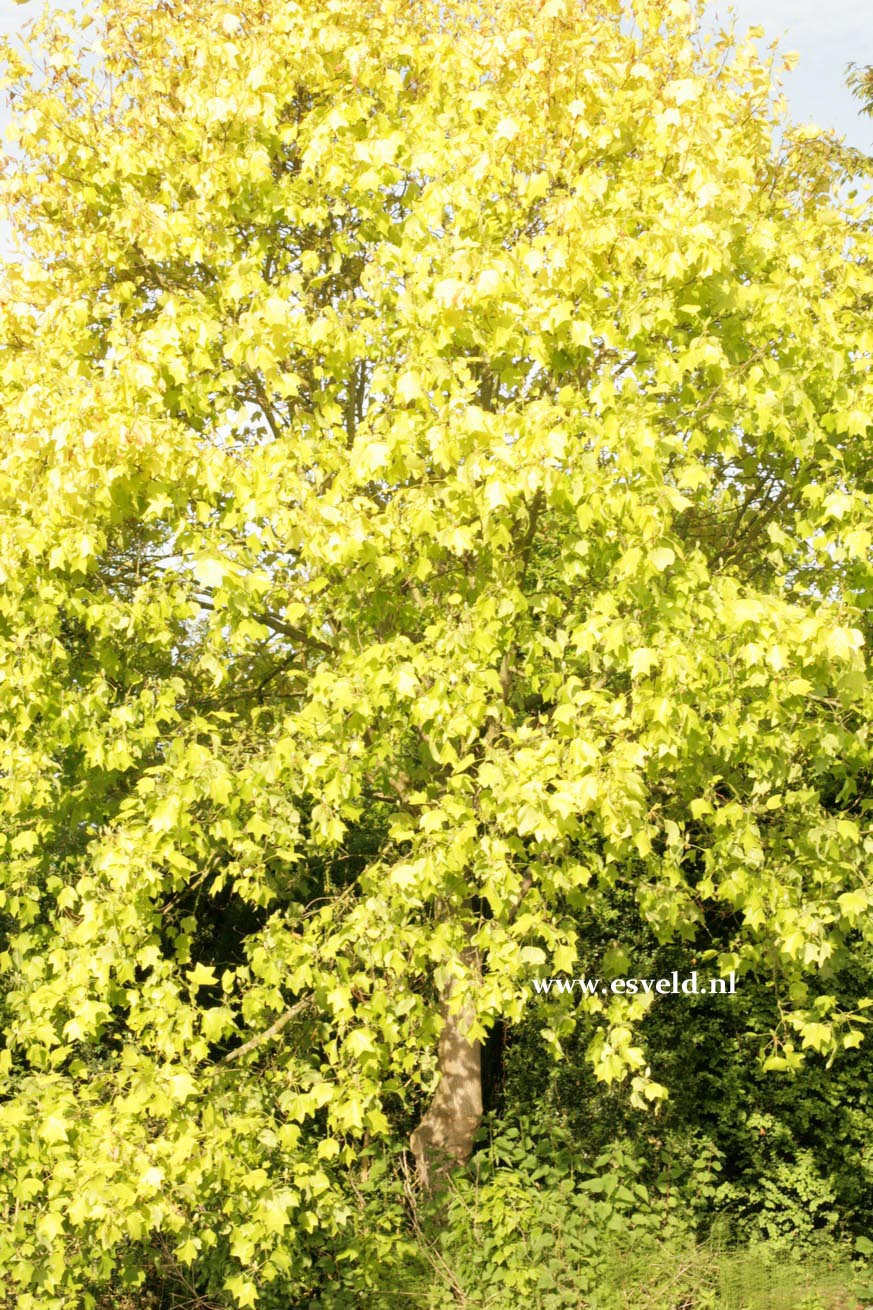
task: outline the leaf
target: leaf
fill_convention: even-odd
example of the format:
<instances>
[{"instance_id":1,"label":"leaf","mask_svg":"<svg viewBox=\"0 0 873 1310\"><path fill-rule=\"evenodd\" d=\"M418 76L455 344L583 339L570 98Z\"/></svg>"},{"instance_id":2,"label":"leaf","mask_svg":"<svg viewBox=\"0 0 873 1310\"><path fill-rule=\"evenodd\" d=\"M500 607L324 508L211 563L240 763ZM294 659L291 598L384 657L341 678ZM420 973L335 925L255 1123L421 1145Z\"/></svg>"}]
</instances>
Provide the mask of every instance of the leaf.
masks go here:
<instances>
[{"instance_id":1,"label":"leaf","mask_svg":"<svg viewBox=\"0 0 873 1310\"><path fill-rule=\"evenodd\" d=\"M554 952L552 958L552 968L557 973L568 973L574 968L576 961L576 951L573 946L567 945L561 945Z\"/></svg>"},{"instance_id":2,"label":"leaf","mask_svg":"<svg viewBox=\"0 0 873 1310\"><path fill-rule=\"evenodd\" d=\"M858 629L838 627L833 629L827 634L826 641L827 650L835 659L844 660L850 659L855 652L861 649L864 644L864 636Z\"/></svg>"},{"instance_id":3,"label":"leaf","mask_svg":"<svg viewBox=\"0 0 873 1310\"><path fill-rule=\"evenodd\" d=\"M213 1043L228 1035L234 1029L233 1014L226 1006L209 1007L201 1012L201 1031L208 1042Z\"/></svg>"},{"instance_id":4,"label":"leaf","mask_svg":"<svg viewBox=\"0 0 873 1310\"><path fill-rule=\"evenodd\" d=\"M657 665L658 659L656 653L651 649L643 647L631 652L630 661L631 676L635 678L643 676L649 673L651 669Z\"/></svg>"},{"instance_id":5,"label":"leaf","mask_svg":"<svg viewBox=\"0 0 873 1310\"><path fill-rule=\"evenodd\" d=\"M485 269L479 275L476 282L476 291L481 296L490 296L495 294L499 291L501 284L501 275L497 269Z\"/></svg>"},{"instance_id":6,"label":"leaf","mask_svg":"<svg viewBox=\"0 0 873 1310\"><path fill-rule=\"evenodd\" d=\"M191 1077L187 1072L172 1075L169 1080L169 1086L173 1099L181 1103L185 1101L196 1092L196 1085Z\"/></svg>"},{"instance_id":7,"label":"leaf","mask_svg":"<svg viewBox=\"0 0 873 1310\"><path fill-rule=\"evenodd\" d=\"M361 470L368 474L377 472L388 464L390 457L390 450L386 443L377 441L368 444L360 453L360 460Z\"/></svg>"},{"instance_id":8,"label":"leaf","mask_svg":"<svg viewBox=\"0 0 873 1310\"><path fill-rule=\"evenodd\" d=\"M859 917L867 912L869 904L868 896L863 892L855 890L839 894L838 903L841 914L851 919Z\"/></svg>"},{"instance_id":9,"label":"leaf","mask_svg":"<svg viewBox=\"0 0 873 1310\"><path fill-rule=\"evenodd\" d=\"M648 557L653 566L658 572L662 572L675 563L676 558L675 553L670 547L659 547L649 552Z\"/></svg>"},{"instance_id":10,"label":"leaf","mask_svg":"<svg viewBox=\"0 0 873 1310\"><path fill-rule=\"evenodd\" d=\"M187 979L189 986L193 991L202 986L213 986L217 984L218 980L213 966L208 966L198 963L194 968L188 971L187 975Z\"/></svg>"},{"instance_id":11,"label":"leaf","mask_svg":"<svg viewBox=\"0 0 873 1310\"><path fill-rule=\"evenodd\" d=\"M41 1138L46 1142L51 1144L67 1141L68 1137L67 1126L63 1119L57 1115L49 1115L41 1122L39 1131Z\"/></svg>"},{"instance_id":12,"label":"leaf","mask_svg":"<svg viewBox=\"0 0 873 1310\"><path fill-rule=\"evenodd\" d=\"M398 378L397 385L397 393L401 400L408 403L420 398L423 394L419 380L415 373L408 371L403 374Z\"/></svg>"},{"instance_id":13,"label":"leaf","mask_svg":"<svg viewBox=\"0 0 873 1310\"><path fill-rule=\"evenodd\" d=\"M376 1047L373 1034L365 1029L359 1028L352 1031L346 1040L347 1049L356 1056L376 1054Z\"/></svg>"},{"instance_id":14,"label":"leaf","mask_svg":"<svg viewBox=\"0 0 873 1310\"><path fill-rule=\"evenodd\" d=\"M224 1285L233 1297L236 1304L240 1307L255 1306L258 1301L258 1292L256 1286L251 1280L241 1274L232 1276L226 1279Z\"/></svg>"},{"instance_id":15,"label":"leaf","mask_svg":"<svg viewBox=\"0 0 873 1310\"><path fill-rule=\"evenodd\" d=\"M520 953L520 957L523 963L527 965L538 966L544 965L547 961L546 953L539 947L529 945L523 947Z\"/></svg>"},{"instance_id":16,"label":"leaf","mask_svg":"<svg viewBox=\"0 0 873 1310\"><path fill-rule=\"evenodd\" d=\"M200 585L207 589L214 589L220 587L226 574L226 567L222 561L213 557L203 556L195 560L193 566L194 575Z\"/></svg>"},{"instance_id":17,"label":"leaf","mask_svg":"<svg viewBox=\"0 0 873 1310\"><path fill-rule=\"evenodd\" d=\"M804 1048L809 1047L817 1051L822 1051L829 1046L832 1036L832 1030L829 1025L813 1022L803 1024L801 1031L803 1040L802 1044Z\"/></svg>"}]
</instances>

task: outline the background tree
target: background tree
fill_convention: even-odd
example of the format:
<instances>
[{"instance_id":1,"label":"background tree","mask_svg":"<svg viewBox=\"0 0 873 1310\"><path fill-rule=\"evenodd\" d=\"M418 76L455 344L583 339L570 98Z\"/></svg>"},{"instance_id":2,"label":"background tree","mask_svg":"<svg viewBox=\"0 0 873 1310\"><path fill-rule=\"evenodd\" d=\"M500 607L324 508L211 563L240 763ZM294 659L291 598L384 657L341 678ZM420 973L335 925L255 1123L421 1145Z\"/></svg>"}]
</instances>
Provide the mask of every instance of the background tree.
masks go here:
<instances>
[{"instance_id":1,"label":"background tree","mask_svg":"<svg viewBox=\"0 0 873 1310\"><path fill-rule=\"evenodd\" d=\"M869 115L873 114L873 66L861 66L853 65L850 69L848 81L850 87L862 103L862 112Z\"/></svg>"},{"instance_id":2,"label":"background tree","mask_svg":"<svg viewBox=\"0 0 873 1310\"><path fill-rule=\"evenodd\" d=\"M122 3L84 20L40 20L26 54L4 53L18 144L2 192L23 256L3 273L0 484L4 866L2 1200L8 1222L0 1246L15 1307L55 1310L172 1267L220 1304L280 1304L311 1291L326 1256L373 1278L365 1255L403 1232L361 1234L355 1193L361 1157L377 1170L411 1130L423 1180L469 1156L480 1111L479 1046L495 1022L522 1019L536 972L590 971L603 907L627 895L655 941L684 943L714 969L770 980L780 1003L766 1064L791 1071L809 1049L830 1056L863 1040L861 1004L840 979L869 933L870 682L860 612L870 589L870 240L861 211L839 197L839 163L790 130L773 148L779 101L751 42L701 41L685 1L477 5ZM556 1058L581 1023L594 1075L644 1106L664 1096L636 1032L649 998L593 996L545 1025L544 1049Z\"/></svg>"}]
</instances>

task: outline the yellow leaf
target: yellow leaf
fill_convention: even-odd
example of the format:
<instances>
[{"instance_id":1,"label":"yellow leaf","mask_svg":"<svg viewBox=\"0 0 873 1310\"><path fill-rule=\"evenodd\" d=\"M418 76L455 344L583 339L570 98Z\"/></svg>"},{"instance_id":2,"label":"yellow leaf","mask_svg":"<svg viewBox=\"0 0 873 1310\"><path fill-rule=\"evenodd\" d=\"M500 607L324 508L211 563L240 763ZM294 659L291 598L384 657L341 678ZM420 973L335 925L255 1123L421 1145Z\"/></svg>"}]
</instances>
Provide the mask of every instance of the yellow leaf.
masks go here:
<instances>
[{"instance_id":1,"label":"yellow leaf","mask_svg":"<svg viewBox=\"0 0 873 1310\"><path fill-rule=\"evenodd\" d=\"M671 566L675 561L675 553L670 547L659 547L649 553L649 560L657 571L661 572Z\"/></svg>"},{"instance_id":2,"label":"yellow leaf","mask_svg":"<svg viewBox=\"0 0 873 1310\"><path fill-rule=\"evenodd\" d=\"M222 561L212 557L202 556L194 562L193 569L194 575L197 580L204 588L213 589L221 585L226 572L226 567Z\"/></svg>"}]
</instances>

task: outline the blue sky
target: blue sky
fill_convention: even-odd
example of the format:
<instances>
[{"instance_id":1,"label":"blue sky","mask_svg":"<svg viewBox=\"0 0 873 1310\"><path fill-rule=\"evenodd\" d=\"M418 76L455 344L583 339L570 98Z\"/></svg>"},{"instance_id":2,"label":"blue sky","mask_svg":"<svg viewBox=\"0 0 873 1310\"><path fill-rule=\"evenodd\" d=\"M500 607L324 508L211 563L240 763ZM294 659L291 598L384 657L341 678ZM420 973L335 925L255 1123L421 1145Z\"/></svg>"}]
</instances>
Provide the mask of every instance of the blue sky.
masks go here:
<instances>
[{"instance_id":1,"label":"blue sky","mask_svg":"<svg viewBox=\"0 0 873 1310\"><path fill-rule=\"evenodd\" d=\"M864 149L873 148L873 119L859 117L855 102L845 87L845 68L850 61L873 63L873 3L868 0L765 0L734 0L734 7L740 26L761 24L769 36L782 38L785 50L797 50L801 56L798 66L788 78L785 87L793 118L835 128L852 144ZM19 4L12 0L0 0L0 32L12 33L39 8L40 0ZM728 12L728 0L711 0L710 8L713 16L725 18ZM64 7L75 7L77 0L65 0Z\"/></svg>"},{"instance_id":2,"label":"blue sky","mask_svg":"<svg viewBox=\"0 0 873 1310\"><path fill-rule=\"evenodd\" d=\"M873 3L868 0L767 0L733 0L738 24L746 26L761 24L770 38L781 38L784 50L796 50L800 56L798 65L784 81L792 118L834 128L851 144L865 150L873 150L873 119L859 115L857 103L845 86L845 70L848 63L873 64ZM725 19L728 11L726 0L711 0L710 9L713 15Z\"/></svg>"}]
</instances>

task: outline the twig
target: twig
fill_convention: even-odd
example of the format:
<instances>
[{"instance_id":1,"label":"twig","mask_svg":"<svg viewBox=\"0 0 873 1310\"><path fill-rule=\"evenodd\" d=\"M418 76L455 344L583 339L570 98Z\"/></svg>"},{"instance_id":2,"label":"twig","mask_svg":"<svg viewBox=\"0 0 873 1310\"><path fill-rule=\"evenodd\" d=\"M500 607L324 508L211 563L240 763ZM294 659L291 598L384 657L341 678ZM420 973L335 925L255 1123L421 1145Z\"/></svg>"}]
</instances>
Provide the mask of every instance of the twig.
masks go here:
<instances>
[{"instance_id":1,"label":"twig","mask_svg":"<svg viewBox=\"0 0 873 1310\"><path fill-rule=\"evenodd\" d=\"M463 1307L468 1304L463 1288L449 1263L441 1254L433 1241L425 1234L419 1218L417 1198L406 1157L402 1155L399 1160L403 1177L403 1188L412 1225L426 1259L436 1275L448 1284L456 1301Z\"/></svg>"}]
</instances>

